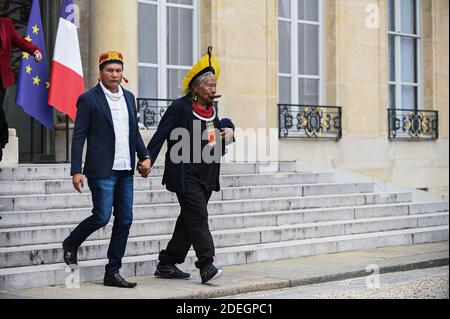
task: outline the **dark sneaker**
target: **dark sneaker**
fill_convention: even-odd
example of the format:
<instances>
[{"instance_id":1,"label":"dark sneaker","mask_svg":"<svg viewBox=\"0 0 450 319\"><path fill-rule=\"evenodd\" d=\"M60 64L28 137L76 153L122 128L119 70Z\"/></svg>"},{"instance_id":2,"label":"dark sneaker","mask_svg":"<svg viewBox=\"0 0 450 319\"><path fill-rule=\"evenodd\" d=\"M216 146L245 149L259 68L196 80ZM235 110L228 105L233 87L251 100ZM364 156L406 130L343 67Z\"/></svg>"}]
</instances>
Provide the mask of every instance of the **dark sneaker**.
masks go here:
<instances>
[{"instance_id":1,"label":"dark sneaker","mask_svg":"<svg viewBox=\"0 0 450 319\"><path fill-rule=\"evenodd\" d=\"M154 274L155 276L159 278L170 279L190 279L191 275L188 273L184 272L179 269L174 265L164 265L160 263L158 263L156 270Z\"/></svg>"},{"instance_id":2,"label":"dark sneaker","mask_svg":"<svg viewBox=\"0 0 450 319\"><path fill-rule=\"evenodd\" d=\"M215 265L211 264L201 268L200 273L202 284L206 283L210 281L213 281L222 277L223 275L223 270L214 266Z\"/></svg>"},{"instance_id":3,"label":"dark sneaker","mask_svg":"<svg viewBox=\"0 0 450 319\"><path fill-rule=\"evenodd\" d=\"M105 286L115 287L122 288L133 288L137 286L137 283L134 283L128 282L117 272L118 273L110 274L105 274L104 278L104 282L103 282Z\"/></svg>"},{"instance_id":4,"label":"dark sneaker","mask_svg":"<svg viewBox=\"0 0 450 319\"><path fill-rule=\"evenodd\" d=\"M77 269L78 267L77 253L77 249L74 250L68 247L65 239L62 244L63 250L63 258L66 264L72 269Z\"/></svg>"}]
</instances>

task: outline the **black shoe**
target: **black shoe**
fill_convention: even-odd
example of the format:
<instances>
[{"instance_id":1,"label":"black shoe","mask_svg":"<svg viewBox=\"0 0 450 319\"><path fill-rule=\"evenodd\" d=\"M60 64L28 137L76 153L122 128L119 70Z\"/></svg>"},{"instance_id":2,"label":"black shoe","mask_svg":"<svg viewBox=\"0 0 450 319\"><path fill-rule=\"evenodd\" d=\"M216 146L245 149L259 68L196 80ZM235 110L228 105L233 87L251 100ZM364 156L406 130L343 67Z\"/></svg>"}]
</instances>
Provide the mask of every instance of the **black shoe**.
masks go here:
<instances>
[{"instance_id":1,"label":"black shoe","mask_svg":"<svg viewBox=\"0 0 450 319\"><path fill-rule=\"evenodd\" d=\"M123 288L133 288L137 286L137 283L134 283L128 282L117 272L118 273L110 274L105 274L104 279L104 285L107 286Z\"/></svg>"},{"instance_id":2,"label":"black shoe","mask_svg":"<svg viewBox=\"0 0 450 319\"><path fill-rule=\"evenodd\" d=\"M214 266L215 265L211 264L208 265L201 268L200 273L202 284L221 278L223 275L223 270Z\"/></svg>"},{"instance_id":3,"label":"black shoe","mask_svg":"<svg viewBox=\"0 0 450 319\"><path fill-rule=\"evenodd\" d=\"M159 278L170 279L190 279L191 275L188 273L184 272L179 269L174 265L169 264L165 265L158 263L156 270L154 274L155 276Z\"/></svg>"},{"instance_id":4,"label":"black shoe","mask_svg":"<svg viewBox=\"0 0 450 319\"><path fill-rule=\"evenodd\" d=\"M64 240L62 244L63 250L64 251L63 256L65 263L72 269L76 269L78 268L77 251L79 249L72 250L74 249L70 249L67 245L66 240Z\"/></svg>"}]
</instances>

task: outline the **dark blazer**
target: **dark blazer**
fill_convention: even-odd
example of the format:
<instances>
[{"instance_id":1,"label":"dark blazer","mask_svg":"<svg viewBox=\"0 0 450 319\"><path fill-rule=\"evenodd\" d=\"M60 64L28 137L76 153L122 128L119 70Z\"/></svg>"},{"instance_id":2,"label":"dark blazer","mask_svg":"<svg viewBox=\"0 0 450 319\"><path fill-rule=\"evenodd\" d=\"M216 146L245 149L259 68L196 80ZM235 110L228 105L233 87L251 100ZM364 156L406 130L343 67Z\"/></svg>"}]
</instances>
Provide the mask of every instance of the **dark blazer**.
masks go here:
<instances>
[{"instance_id":1,"label":"dark blazer","mask_svg":"<svg viewBox=\"0 0 450 319\"><path fill-rule=\"evenodd\" d=\"M111 176L114 162L115 152L115 138L113 121L110 109L104 93L99 83L97 86L80 96L77 102L77 115L72 140L72 148L71 175L82 172L81 168L82 164L82 155L84 143L87 137L87 147L86 160L83 172L88 178L106 178ZM139 160L144 160L148 153L139 131L134 94L124 89L123 90L128 109L129 119L129 140L131 161L131 165L134 173L135 165L135 155L137 151Z\"/></svg>"},{"instance_id":2,"label":"dark blazer","mask_svg":"<svg viewBox=\"0 0 450 319\"><path fill-rule=\"evenodd\" d=\"M15 81L11 65L11 50L12 46L19 48L23 51L33 55L36 50L40 50L39 48L23 38L20 34L18 34L14 27L11 19L5 18L0 18L0 77L2 81L2 84L5 89L13 85Z\"/></svg>"},{"instance_id":3,"label":"dark blazer","mask_svg":"<svg viewBox=\"0 0 450 319\"><path fill-rule=\"evenodd\" d=\"M169 156L173 146L177 144L180 140L170 140L170 135L173 129L178 128L186 128L192 137L193 131L193 121L192 102L188 95L174 101L168 109L161 120L156 132L147 147L152 164L154 164L165 141L167 141L167 150L165 160L165 168L162 183L169 191L182 193L186 192L186 164L182 162L180 163L174 163ZM217 128L230 127L234 129L234 126L229 119L225 126L221 126L221 122L217 116L214 121ZM216 187L215 191L220 191L219 174L217 174ZM222 155L225 154L225 143L223 143ZM219 165L219 173L220 171L220 163Z\"/></svg>"}]
</instances>

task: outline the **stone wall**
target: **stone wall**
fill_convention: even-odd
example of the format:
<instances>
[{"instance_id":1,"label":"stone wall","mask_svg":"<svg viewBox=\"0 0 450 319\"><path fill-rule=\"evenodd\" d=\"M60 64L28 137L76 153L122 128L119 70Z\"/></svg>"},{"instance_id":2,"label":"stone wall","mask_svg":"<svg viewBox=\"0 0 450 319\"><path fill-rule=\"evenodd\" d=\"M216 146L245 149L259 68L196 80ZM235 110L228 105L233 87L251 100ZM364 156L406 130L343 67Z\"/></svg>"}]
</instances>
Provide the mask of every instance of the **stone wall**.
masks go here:
<instances>
[{"instance_id":1,"label":"stone wall","mask_svg":"<svg viewBox=\"0 0 450 319\"><path fill-rule=\"evenodd\" d=\"M448 94L448 0L424 0L422 4L423 15L424 95L424 109L439 111L440 120L439 125L440 140L433 142L411 142L389 141L387 127L388 84L387 79L387 14L386 1L358 0L326 1L326 83L326 105L338 105L343 107L343 138L340 142L300 141L280 141L280 160L300 160L305 162L305 166L330 167L356 171L370 176L402 185L418 188L424 188L448 198L448 111L449 107ZM379 9L379 28L368 28L365 23L368 15L365 8L372 4L377 4Z\"/></svg>"},{"instance_id":2,"label":"stone wall","mask_svg":"<svg viewBox=\"0 0 450 319\"><path fill-rule=\"evenodd\" d=\"M387 0L325 0L325 105L343 106L343 138L340 142L320 141L280 140L278 160L283 161L299 160L305 168L331 168L351 170L384 180L411 187L426 189L448 197L448 113L449 109L448 82L448 32L449 2L445 0L422 0L424 77L424 109L439 110L440 120L439 126L440 138L434 142L392 142L388 140L387 115L388 96L387 53ZM218 90L223 96L219 103L221 116L231 117L239 128L278 128L278 32L277 28L278 0L217 0L212 1L200 1L200 53L204 53L209 45L213 46L221 66L222 74L218 84ZM108 14L104 14L104 0L91 0L88 6L82 6L82 10L89 13L89 25L83 20L80 31L83 61L90 85L95 85L98 73L97 60L100 52L113 49L125 52L125 72L130 81L126 87L137 93L138 83L137 0L108 0ZM368 6L377 7L377 25L367 26Z\"/></svg>"}]
</instances>

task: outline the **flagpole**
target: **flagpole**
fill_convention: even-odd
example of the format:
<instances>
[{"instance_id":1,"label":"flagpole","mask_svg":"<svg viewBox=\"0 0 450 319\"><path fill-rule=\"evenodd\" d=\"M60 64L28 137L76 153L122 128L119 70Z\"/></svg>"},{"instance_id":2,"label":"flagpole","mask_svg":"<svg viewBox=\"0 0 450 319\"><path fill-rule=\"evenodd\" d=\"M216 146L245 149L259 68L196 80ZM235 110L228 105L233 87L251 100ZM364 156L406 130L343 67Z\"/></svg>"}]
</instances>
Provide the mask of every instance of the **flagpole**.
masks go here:
<instances>
[{"instance_id":1,"label":"flagpole","mask_svg":"<svg viewBox=\"0 0 450 319\"><path fill-rule=\"evenodd\" d=\"M34 138L33 134L34 128L34 122L33 117L30 117L31 128L30 135L31 138L29 139L31 140L30 145L30 162L33 163L34 163L33 155L34 143Z\"/></svg>"},{"instance_id":2,"label":"flagpole","mask_svg":"<svg viewBox=\"0 0 450 319\"><path fill-rule=\"evenodd\" d=\"M44 144L44 133L45 135L44 128L44 127L41 123L40 128L41 148L41 152L39 161L43 161L41 160L47 161L47 148Z\"/></svg>"},{"instance_id":3,"label":"flagpole","mask_svg":"<svg viewBox=\"0 0 450 319\"><path fill-rule=\"evenodd\" d=\"M69 117L70 116L66 115L66 163L70 162L69 161Z\"/></svg>"}]
</instances>

